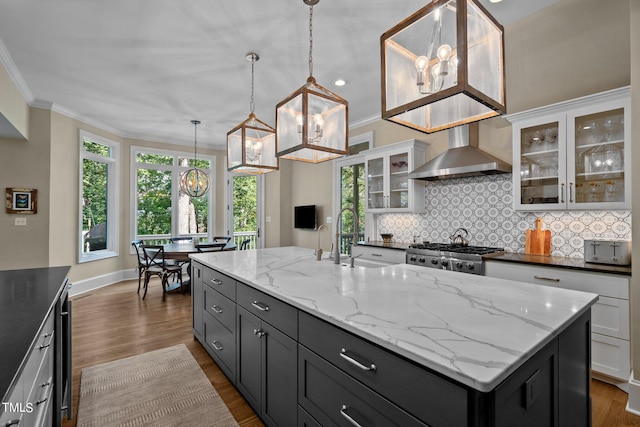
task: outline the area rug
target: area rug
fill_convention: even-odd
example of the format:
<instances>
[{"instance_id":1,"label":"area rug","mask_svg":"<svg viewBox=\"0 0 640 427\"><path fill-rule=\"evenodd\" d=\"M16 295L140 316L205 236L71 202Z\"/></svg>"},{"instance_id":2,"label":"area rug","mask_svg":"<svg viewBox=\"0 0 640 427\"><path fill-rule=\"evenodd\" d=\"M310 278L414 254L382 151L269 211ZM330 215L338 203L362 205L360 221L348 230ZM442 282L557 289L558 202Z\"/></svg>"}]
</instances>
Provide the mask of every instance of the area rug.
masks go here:
<instances>
[{"instance_id":1,"label":"area rug","mask_svg":"<svg viewBox=\"0 0 640 427\"><path fill-rule=\"evenodd\" d=\"M82 369L80 396L77 423L77 427L132 426L216 426L225 427L238 425L207 377L184 344L175 346Z\"/></svg>"}]
</instances>

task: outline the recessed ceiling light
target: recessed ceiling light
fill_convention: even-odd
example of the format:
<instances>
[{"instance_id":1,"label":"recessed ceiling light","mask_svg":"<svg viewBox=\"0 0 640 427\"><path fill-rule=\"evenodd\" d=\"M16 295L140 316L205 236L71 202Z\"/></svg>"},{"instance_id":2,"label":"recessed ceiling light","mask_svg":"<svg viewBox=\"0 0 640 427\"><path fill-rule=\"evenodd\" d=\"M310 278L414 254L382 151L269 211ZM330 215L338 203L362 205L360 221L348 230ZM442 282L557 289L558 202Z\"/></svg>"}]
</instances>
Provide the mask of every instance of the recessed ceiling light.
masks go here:
<instances>
[{"instance_id":1,"label":"recessed ceiling light","mask_svg":"<svg viewBox=\"0 0 640 427\"><path fill-rule=\"evenodd\" d=\"M490 0L491 3L498 3L502 1L503 0Z\"/></svg>"},{"instance_id":2,"label":"recessed ceiling light","mask_svg":"<svg viewBox=\"0 0 640 427\"><path fill-rule=\"evenodd\" d=\"M346 81L343 79L338 79L333 83L337 86L342 86L346 85Z\"/></svg>"}]
</instances>

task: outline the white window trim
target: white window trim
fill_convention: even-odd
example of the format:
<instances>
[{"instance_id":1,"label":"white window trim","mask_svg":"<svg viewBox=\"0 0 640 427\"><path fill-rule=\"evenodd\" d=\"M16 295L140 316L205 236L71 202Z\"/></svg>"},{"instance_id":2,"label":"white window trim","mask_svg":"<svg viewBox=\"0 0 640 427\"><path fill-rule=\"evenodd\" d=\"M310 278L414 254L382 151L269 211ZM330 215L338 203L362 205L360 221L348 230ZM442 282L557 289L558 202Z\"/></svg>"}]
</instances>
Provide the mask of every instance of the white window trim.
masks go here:
<instances>
[{"instance_id":1,"label":"white window trim","mask_svg":"<svg viewBox=\"0 0 640 427\"><path fill-rule=\"evenodd\" d=\"M78 213L79 226L77 249L78 247L78 263L81 263L115 257L119 256L120 217L119 219L120 169L120 148L119 143L83 130L79 130L79 146L80 154L79 159L79 198ZM107 206L107 248L87 254L83 252L82 220L83 202L83 160L86 159L103 162L108 165L108 172L107 191L108 195ZM84 151L84 140L90 141L110 147L110 157L107 157Z\"/></svg>"},{"instance_id":2,"label":"white window trim","mask_svg":"<svg viewBox=\"0 0 640 427\"><path fill-rule=\"evenodd\" d=\"M130 153L130 238L131 241L138 239L137 232L137 173L138 165L136 161L136 157L138 153L165 155L173 157L174 161L174 165L164 165L146 164L146 168L150 168L158 170L172 171L172 182L179 184L180 172L185 171L190 167L176 165L179 157L193 158L193 153L138 146L132 146ZM208 220L209 225L207 235L208 240L212 240L215 233L215 218L216 156L199 154L198 159L210 160L210 169L206 170L209 176L210 184L208 192L209 201ZM172 212L172 227L171 236L178 236L178 229L177 212ZM172 206L177 203L179 192L179 185L172 185ZM164 238L168 236L154 236L150 235L144 237L153 238ZM130 253L133 253L133 249L130 249Z\"/></svg>"},{"instance_id":3,"label":"white window trim","mask_svg":"<svg viewBox=\"0 0 640 427\"><path fill-rule=\"evenodd\" d=\"M225 173L225 183L226 183L224 192L225 202L225 217L224 219L226 234L231 236L233 233L233 224L234 220L231 207L233 203L233 190L231 182L234 176L256 176L257 196L257 225L256 248L262 248L264 245L264 226L265 220L264 216L265 208L265 183L264 174L253 174L233 172L226 170ZM225 158L225 165L226 163L226 156Z\"/></svg>"}]
</instances>

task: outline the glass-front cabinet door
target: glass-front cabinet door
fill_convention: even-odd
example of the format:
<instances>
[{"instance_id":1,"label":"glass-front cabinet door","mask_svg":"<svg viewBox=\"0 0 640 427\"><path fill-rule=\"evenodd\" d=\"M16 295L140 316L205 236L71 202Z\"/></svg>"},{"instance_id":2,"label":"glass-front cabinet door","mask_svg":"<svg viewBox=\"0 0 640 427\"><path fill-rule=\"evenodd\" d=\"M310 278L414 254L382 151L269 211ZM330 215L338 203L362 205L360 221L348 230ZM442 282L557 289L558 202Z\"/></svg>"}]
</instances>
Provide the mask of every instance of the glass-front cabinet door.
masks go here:
<instances>
[{"instance_id":1,"label":"glass-front cabinet door","mask_svg":"<svg viewBox=\"0 0 640 427\"><path fill-rule=\"evenodd\" d=\"M569 126L568 131L572 138L573 145L569 157L569 172L574 178L575 187L569 197L569 206L577 208L597 208L603 205L610 209L627 208L630 204L630 187L626 164L629 160L629 127L624 124L629 122L625 118L629 109L621 105L617 108L615 103L603 111L572 114L568 116Z\"/></svg>"},{"instance_id":2,"label":"glass-front cabinet door","mask_svg":"<svg viewBox=\"0 0 640 427\"><path fill-rule=\"evenodd\" d=\"M566 145L564 120L554 120L550 117L541 124L526 125L519 130L519 182L515 185L519 187L518 196L518 205L530 205L534 209L564 209L565 189L564 177L566 173L565 163Z\"/></svg>"},{"instance_id":3,"label":"glass-front cabinet door","mask_svg":"<svg viewBox=\"0 0 640 427\"><path fill-rule=\"evenodd\" d=\"M377 157L367 160L367 207L369 210L382 209L386 208L385 182L384 157Z\"/></svg>"},{"instance_id":4,"label":"glass-front cabinet door","mask_svg":"<svg viewBox=\"0 0 640 427\"><path fill-rule=\"evenodd\" d=\"M623 88L512 115L508 118L513 124L514 156L514 209L527 211L569 209L630 209L631 203L630 174L630 103L629 88Z\"/></svg>"},{"instance_id":5,"label":"glass-front cabinet door","mask_svg":"<svg viewBox=\"0 0 640 427\"><path fill-rule=\"evenodd\" d=\"M416 167L425 162L427 144L421 141L409 140L371 150L366 156L367 198L367 213L374 213L417 213L424 212L424 181L410 180L407 175Z\"/></svg>"}]
</instances>

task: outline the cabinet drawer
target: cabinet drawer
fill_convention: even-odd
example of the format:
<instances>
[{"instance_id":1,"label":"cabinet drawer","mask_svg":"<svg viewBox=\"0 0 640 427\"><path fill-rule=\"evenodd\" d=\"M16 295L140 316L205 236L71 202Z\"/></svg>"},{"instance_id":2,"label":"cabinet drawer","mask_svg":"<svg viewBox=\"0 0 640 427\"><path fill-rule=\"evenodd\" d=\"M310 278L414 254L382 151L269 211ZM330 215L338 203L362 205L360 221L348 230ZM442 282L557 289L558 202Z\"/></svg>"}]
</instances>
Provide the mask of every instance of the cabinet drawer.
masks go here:
<instances>
[{"instance_id":1,"label":"cabinet drawer","mask_svg":"<svg viewBox=\"0 0 640 427\"><path fill-rule=\"evenodd\" d=\"M231 300L236 301L236 282L235 280L216 271L208 267L204 267L202 273L203 279L203 283L211 286L215 290L221 293Z\"/></svg>"},{"instance_id":2,"label":"cabinet drawer","mask_svg":"<svg viewBox=\"0 0 640 427\"><path fill-rule=\"evenodd\" d=\"M346 373L365 384L425 422L434 425L467 425L467 390L445 380L438 376L377 346L312 316L305 313L299 313L299 342L319 355Z\"/></svg>"},{"instance_id":3,"label":"cabinet drawer","mask_svg":"<svg viewBox=\"0 0 640 427\"><path fill-rule=\"evenodd\" d=\"M224 372L235 386L236 380L236 347L234 343L223 330L219 323L206 312L204 315L204 327L205 347L218 365Z\"/></svg>"},{"instance_id":4,"label":"cabinet drawer","mask_svg":"<svg viewBox=\"0 0 640 427\"><path fill-rule=\"evenodd\" d=\"M388 249L363 245L352 246L352 252L353 256L361 255L362 258L374 260L391 264L402 264L406 262L406 251L402 250Z\"/></svg>"},{"instance_id":5,"label":"cabinet drawer","mask_svg":"<svg viewBox=\"0 0 640 427\"><path fill-rule=\"evenodd\" d=\"M629 299L629 278L625 276L613 275L594 272L585 272L573 269L535 266L516 263L511 263L492 261L486 261L485 274L487 276L538 284L543 285L555 286L567 289L589 292L613 298Z\"/></svg>"},{"instance_id":6,"label":"cabinet drawer","mask_svg":"<svg viewBox=\"0 0 640 427\"><path fill-rule=\"evenodd\" d=\"M387 400L331 365L302 346L299 346L298 359L298 376L299 380L298 393L298 402L320 425L327 426L331 425L390 426L408 427L425 425Z\"/></svg>"},{"instance_id":7,"label":"cabinet drawer","mask_svg":"<svg viewBox=\"0 0 640 427\"><path fill-rule=\"evenodd\" d=\"M323 427L319 423L300 406L298 404L298 421L297 423L298 427Z\"/></svg>"},{"instance_id":8,"label":"cabinet drawer","mask_svg":"<svg viewBox=\"0 0 640 427\"><path fill-rule=\"evenodd\" d=\"M212 289L212 287L208 285L204 285L204 310L220 323L221 328L229 337L235 343L236 325L236 304L218 292Z\"/></svg>"},{"instance_id":9,"label":"cabinet drawer","mask_svg":"<svg viewBox=\"0 0 640 427\"><path fill-rule=\"evenodd\" d=\"M592 368L593 370L624 381L628 381L630 374L630 350L629 341L602 335L595 333L591 333L592 343Z\"/></svg>"},{"instance_id":10,"label":"cabinet drawer","mask_svg":"<svg viewBox=\"0 0 640 427\"><path fill-rule=\"evenodd\" d=\"M44 423L47 417L47 411L51 411L51 404L53 399L54 383L53 377L54 373L54 364L53 349L47 349L45 353L36 378L27 401L32 405L32 411L25 414L23 420L24 426L46 426Z\"/></svg>"},{"instance_id":11,"label":"cabinet drawer","mask_svg":"<svg viewBox=\"0 0 640 427\"><path fill-rule=\"evenodd\" d=\"M620 299L605 297L601 296L597 302L592 307L592 331L600 334L627 340L629 340L629 301Z\"/></svg>"},{"instance_id":12,"label":"cabinet drawer","mask_svg":"<svg viewBox=\"0 0 640 427\"><path fill-rule=\"evenodd\" d=\"M298 318L297 309L287 304L261 292L249 286L239 283L237 294L237 303L247 310L275 327L292 338L297 339L298 333Z\"/></svg>"}]
</instances>

